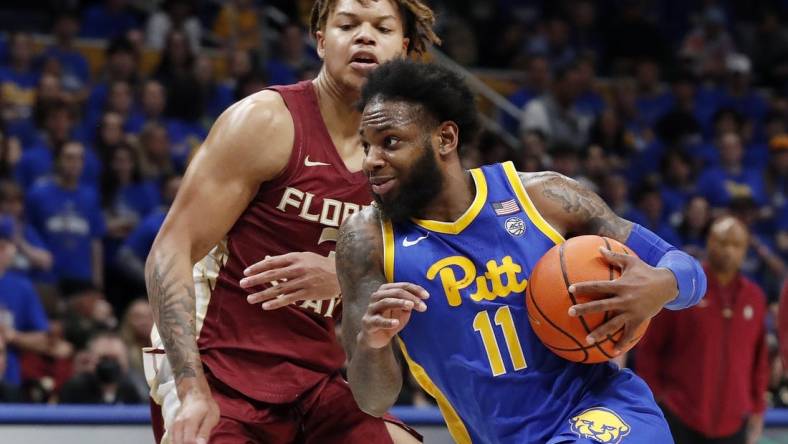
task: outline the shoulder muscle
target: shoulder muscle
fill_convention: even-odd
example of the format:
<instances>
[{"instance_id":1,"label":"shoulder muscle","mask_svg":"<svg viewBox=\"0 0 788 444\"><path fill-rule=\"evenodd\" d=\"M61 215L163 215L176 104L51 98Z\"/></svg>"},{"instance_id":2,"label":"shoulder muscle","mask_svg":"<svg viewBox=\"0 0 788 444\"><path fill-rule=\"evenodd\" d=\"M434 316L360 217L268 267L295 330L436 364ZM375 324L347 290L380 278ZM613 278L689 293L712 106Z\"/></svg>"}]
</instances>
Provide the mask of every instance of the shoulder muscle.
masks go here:
<instances>
[{"instance_id":1,"label":"shoulder muscle","mask_svg":"<svg viewBox=\"0 0 788 444\"><path fill-rule=\"evenodd\" d=\"M216 122L188 168L180 190L162 227L159 238L176 238L190 244L193 262L203 256L222 239L249 204L262 183L276 177L286 166L292 149L294 134L292 118L280 96L272 91L264 91L242 100L227 109Z\"/></svg>"}]
</instances>

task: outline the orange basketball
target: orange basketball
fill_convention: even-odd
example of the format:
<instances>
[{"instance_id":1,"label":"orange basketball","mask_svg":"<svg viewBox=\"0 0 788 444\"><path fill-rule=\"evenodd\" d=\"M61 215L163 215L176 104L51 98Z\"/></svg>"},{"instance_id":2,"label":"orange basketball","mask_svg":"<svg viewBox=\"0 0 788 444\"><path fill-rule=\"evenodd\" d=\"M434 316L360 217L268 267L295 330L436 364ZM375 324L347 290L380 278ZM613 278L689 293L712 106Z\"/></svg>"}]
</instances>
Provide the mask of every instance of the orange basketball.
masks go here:
<instances>
[{"instance_id":1,"label":"orange basketball","mask_svg":"<svg viewBox=\"0 0 788 444\"><path fill-rule=\"evenodd\" d=\"M573 283L596 280L613 280L621 275L620 269L607 263L598 248L605 247L613 251L633 255L631 250L616 240L600 236L588 235L572 238L563 243L552 248L538 261L531 274L526 293L529 320L534 331L544 344L556 354L568 360L583 363L597 363L606 361L614 357L613 350L623 333L623 329L592 345L588 345L585 339L591 331L616 315L612 312L595 313L577 317L570 317L567 310L574 305L598 299L604 295L583 294L571 295L567 289ZM646 331L648 321L637 330L635 340L621 350L626 351L633 347Z\"/></svg>"}]
</instances>

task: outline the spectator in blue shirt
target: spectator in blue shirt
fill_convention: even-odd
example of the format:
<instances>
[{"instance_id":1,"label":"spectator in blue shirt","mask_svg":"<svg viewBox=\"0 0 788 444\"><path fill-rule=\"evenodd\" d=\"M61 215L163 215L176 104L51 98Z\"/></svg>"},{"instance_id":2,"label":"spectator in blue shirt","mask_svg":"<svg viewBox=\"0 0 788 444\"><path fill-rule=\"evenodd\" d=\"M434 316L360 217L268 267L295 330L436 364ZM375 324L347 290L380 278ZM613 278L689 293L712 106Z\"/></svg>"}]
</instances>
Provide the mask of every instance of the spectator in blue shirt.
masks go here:
<instances>
[{"instance_id":1,"label":"spectator in blue shirt","mask_svg":"<svg viewBox=\"0 0 788 444\"><path fill-rule=\"evenodd\" d=\"M754 228L760 217L760 209L752 198L746 196L732 199L729 208L732 214L742 221L747 227L751 234L750 239L750 246L742 266L742 272L759 283L770 300L769 302L776 302L786 272L788 268L778 253L778 248L772 235L773 233L763 234L756 232Z\"/></svg>"},{"instance_id":2,"label":"spectator in blue shirt","mask_svg":"<svg viewBox=\"0 0 788 444\"><path fill-rule=\"evenodd\" d=\"M106 0L87 9L83 14L82 35L84 37L103 39L110 39L118 36L125 35L129 31L138 27L137 19L127 6L127 0Z\"/></svg>"},{"instance_id":3,"label":"spectator in blue shirt","mask_svg":"<svg viewBox=\"0 0 788 444\"><path fill-rule=\"evenodd\" d=\"M123 130L128 132L130 128L137 128L141 127L142 116L135 110L134 96L131 84L124 80L115 80L110 83L107 92L106 101L101 109L94 109L89 111L84 120L83 126L84 132L88 138L94 138L97 134L97 129L100 125L101 118L108 113L115 113L120 117Z\"/></svg>"},{"instance_id":4,"label":"spectator in blue shirt","mask_svg":"<svg viewBox=\"0 0 788 444\"><path fill-rule=\"evenodd\" d=\"M727 56L725 61L726 69L726 81L725 88L720 99L722 107L731 107L753 122L754 126L754 135L756 140L763 140L763 121L768 109L767 101L760 93L752 88L751 81L751 61L745 54L734 53Z\"/></svg>"},{"instance_id":5,"label":"spectator in blue shirt","mask_svg":"<svg viewBox=\"0 0 788 444\"><path fill-rule=\"evenodd\" d=\"M103 257L101 239L105 231L105 227L96 191L79 183L83 168L85 156L84 146L77 142L68 142L56 150L54 179L36 186L28 193L26 208L30 222L37 228L52 251L55 259L54 272L59 279L69 279L90 281L100 288L103 283Z\"/></svg>"},{"instance_id":6,"label":"spectator in blue shirt","mask_svg":"<svg viewBox=\"0 0 788 444\"><path fill-rule=\"evenodd\" d=\"M608 205L614 212L629 220L634 220L640 217L638 212L631 204L629 198L629 185L627 180L622 173L614 172L604 178L601 194Z\"/></svg>"},{"instance_id":7,"label":"spectator in blue shirt","mask_svg":"<svg viewBox=\"0 0 788 444\"><path fill-rule=\"evenodd\" d=\"M673 223L681 219L681 215L685 208L689 199L697 193L696 182L692 166L688 157L683 150L674 149L668 151L664 156L661 163L661 176L662 180L661 189L662 199L664 203L667 219ZM705 234L700 238L705 240Z\"/></svg>"},{"instance_id":8,"label":"spectator in blue shirt","mask_svg":"<svg viewBox=\"0 0 788 444\"><path fill-rule=\"evenodd\" d=\"M164 114L167 98L167 91L159 80L149 79L143 83L140 94L140 109L135 112L132 118L128 119L125 126L125 130L132 134L138 134L148 122L158 122L164 124L166 120Z\"/></svg>"},{"instance_id":9,"label":"spectator in blue shirt","mask_svg":"<svg viewBox=\"0 0 788 444\"><path fill-rule=\"evenodd\" d=\"M276 54L267 62L266 67L267 74L271 84L282 85L295 83L301 80L301 73L307 70L314 69L320 65L319 60L314 56L315 52L307 47L304 31L298 23L290 22L282 29Z\"/></svg>"},{"instance_id":10,"label":"spectator in blue shirt","mask_svg":"<svg viewBox=\"0 0 788 444\"><path fill-rule=\"evenodd\" d=\"M660 118L670 110L674 100L670 90L664 87L661 81L660 74L660 68L655 59L644 58L637 63L635 68L636 72L636 79L638 92L636 102L639 116L652 127Z\"/></svg>"},{"instance_id":11,"label":"spectator in blue shirt","mask_svg":"<svg viewBox=\"0 0 788 444\"><path fill-rule=\"evenodd\" d=\"M680 244L675 245L700 260L705 260L706 241L711 221L711 209L709 203L704 197L696 195L690 198L687 202L683 213L681 222L678 227L677 232L681 240Z\"/></svg>"},{"instance_id":12,"label":"spectator in blue shirt","mask_svg":"<svg viewBox=\"0 0 788 444\"><path fill-rule=\"evenodd\" d=\"M14 230L13 220L3 215L0 219L0 335L8 345L7 362L3 380L11 384L17 385L21 383L21 372L19 362L18 353L23 350L46 352L49 348L49 342L47 334L49 327L46 315L31 283L22 276L7 272L16 252L16 248L13 242Z\"/></svg>"},{"instance_id":13,"label":"spectator in blue shirt","mask_svg":"<svg viewBox=\"0 0 788 444\"><path fill-rule=\"evenodd\" d=\"M156 184L143 178L138 152L129 145L121 144L114 149L109 160L102 182L101 199L107 230L104 248L106 263L112 264L118 248L129 233L138 225L140 221L157 208L160 202L159 191Z\"/></svg>"},{"instance_id":14,"label":"spectator in blue shirt","mask_svg":"<svg viewBox=\"0 0 788 444\"><path fill-rule=\"evenodd\" d=\"M105 54L106 60L104 73L103 73L99 82L93 85L86 107L86 115L98 115L102 112L107 99L110 85L116 81L124 81L136 88L138 81L139 56L130 40L124 36L112 40L107 47Z\"/></svg>"},{"instance_id":15,"label":"spectator in blue shirt","mask_svg":"<svg viewBox=\"0 0 788 444\"><path fill-rule=\"evenodd\" d=\"M19 137L25 143L29 141L25 136L29 135L33 108L35 101L35 92L39 74L33 66L33 55L32 39L30 34L18 32L10 35L10 59L8 65L0 67L0 99L2 118L5 122L8 133Z\"/></svg>"},{"instance_id":16,"label":"spectator in blue shirt","mask_svg":"<svg viewBox=\"0 0 788 444\"><path fill-rule=\"evenodd\" d=\"M63 101L52 102L43 112L44 118L45 133L41 144L25 151L15 169L15 178L24 189L29 189L37 182L48 178L53 174L54 152L67 141L72 140L71 136L75 118L73 109ZM92 151L86 152L85 164L80 180L83 185L96 187L101 167L99 160Z\"/></svg>"},{"instance_id":17,"label":"spectator in blue shirt","mask_svg":"<svg viewBox=\"0 0 788 444\"><path fill-rule=\"evenodd\" d=\"M526 84L508 97L508 100L519 109L524 110L525 106L533 99L540 96L546 92L551 80L551 74L549 62L546 57L539 55L533 55L528 62L528 66L525 76ZM503 112L499 120L502 127L511 133L516 133L520 125L520 115L513 116Z\"/></svg>"},{"instance_id":18,"label":"spectator in blue shirt","mask_svg":"<svg viewBox=\"0 0 788 444\"><path fill-rule=\"evenodd\" d=\"M664 202L659 188L653 184L647 183L640 188L635 198L637 207L642 219L630 219L648 228L659 236L664 240L672 245L680 245L681 241L673 228L669 223L666 216Z\"/></svg>"},{"instance_id":19,"label":"spectator in blue shirt","mask_svg":"<svg viewBox=\"0 0 788 444\"><path fill-rule=\"evenodd\" d=\"M89 91L90 72L87 60L74 46L74 41L79 31L79 17L73 11L63 11L56 16L52 32L55 38L55 43L44 51L40 57L42 62L48 59L55 59L60 64L61 80L64 90L72 95L80 103L86 99Z\"/></svg>"},{"instance_id":20,"label":"spectator in blue shirt","mask_svg":"<svg viewBox=\"0 0 788 444\"><path fill-rule=\"evenodd\" d=\"M227 85L217 81L215 76L214 61L208 56L202 55L197 57L195 64L195 75L201 91L204 103L204 116L211 120L215 119L227 108L233 103L233 89Z\"/></svg>"},{"instance_id":21,"label":"spectator in blue shirt","mask_svg":"<svg viewBox=\"0 0 788 444\"><path fill-rule=\"evenodd\" d=\"M700 143L703 135L701 125L697 115L696 97L697 93L696 85L697 81L691 72L683 70L674 74L672 79L671 92L672 102L671 107L656 123L654 128L658 137L667 145L691 146Z\"/></svg>"},{"instance_id":22,"label":"spectator in blue shirt","mask_svg":"<svg viewBox=\"0 0 788 444\"><path fill-rule=\"evenodd\" d=\"M548 146L559 143L574 147L578 151L585 146L588 136L588 132L594 116L579 111L576 106L576 101L579 96L582 78L578 64L572 63L556 68L553 83L549 91L543 95L529 102L522 115L519 129L522 134L530 130L539 130L544 133L548 142Z\"/></svg>"},{"instance_id":23,"label":"spectator in blue shirt","mask_svg":"<svg viewBox=\"0 0 788 444\"><path fill-rule=\"evenodd\" d=\"M720 158L720 165L711 167L702 172L698 180L698 192L707 198L713 207L725 207L735 198L751 198L759 206L766 204L766 197L762 174L760 171L744 167L742 163L743 149L741 138L737 132L726 132L719 139L718 146Z\"/></svg>"},{"instance_id":24,"label":"spectator in blue shirt","mask_svg":"<svg viewBox=\"0 0 788 444\"><path fill-rule=\"evenodd\" d=\"M39 232L31 224L24 220L24 192L16 183L9 181L0 182L0 214L5 214L14 221L15 228L13 240L17 249L17 253L11 265L11 270L26 276L37 284L52 281L50 273L53 265L53 257Z\"/></svg>"},{"instance_id":25,"label":"spectator in blue shirt","mask_svg":"<svg viewBox=\"0 0 788 444\"><path fill-rule=\"evenodd\" d=\"M175 172L172 157L170 153L170 140L167 128L162 124L155 122L148 122L143 128L139 138L142 154L142 159L144 174L146 178L159 182L165 177Z\"/></svg>"},{"instance_id":26,"label":"spectator in blue shirt","mask_svg":"<svg viewBox=\"0 0 788 444\"><path fill-rule=\"evenodd\" d=\"M580 113L596 116L600 115L607 105L597 90L597 82L595 60L592 56L583 56L578 58L577 63L578 71L580 75L579 88L580 92L578 97L575 102L575 106Z\"/></svg>"},{"instance_id":27,"label":"spectator in blue shirt","mask_svg":"<svg viewBox=\"0 0 788 444\"><path fill-rule=\"evenodd\" d=\"M111 157L115 148L126 142L126 136L123 126L123 119L121 115L115 112L109 111L101 116L94 140L94 150L97 156L106 164Z\"/></svg>"}]
</instances>

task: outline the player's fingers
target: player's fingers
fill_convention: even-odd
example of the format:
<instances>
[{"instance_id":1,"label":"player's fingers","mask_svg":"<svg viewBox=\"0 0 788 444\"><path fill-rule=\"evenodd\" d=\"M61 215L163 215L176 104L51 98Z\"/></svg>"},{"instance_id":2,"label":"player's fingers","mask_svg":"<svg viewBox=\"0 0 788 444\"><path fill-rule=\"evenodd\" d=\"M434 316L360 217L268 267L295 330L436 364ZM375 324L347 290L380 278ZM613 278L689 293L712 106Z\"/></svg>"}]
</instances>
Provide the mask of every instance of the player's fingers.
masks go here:
<instances>
[{"instance_id":1,"label":"player's fingers","mask_svg":"<svg viewBox=\"0 0 788 444\"><path fill-rule=\"evenodd\" d=\"M408 311L412 310L415 305L412 300L408 300L396 298L385 298L369 305L368 309L368 313L373 314L385 313L387 310L398 309Z\"/></svg>"},{"instance_id":2,"label":"player's fingers","mask_svg":"<svg viewBox=\"0 0 788 444\"><path fill-rule=\"evenodd\" d=\"M169 432L171 437L172 444L184 444L183 433L184 425L184 421L180 418L176 418L170 431Z\"/></svg>"},{"instance_id":3,"label":"player's fingers","mask_svg":"<svg viewBox=\"0 0 788 444\"><path fill-rule=\"evenodd\" d=\"M374 315L367 315L362 318L362 322L364 329L371 333L377 330L389 330L397 328L399 325L399 320L397 319L385 317L379 313Z\"/></svg>"},{"instance_id":4,"label":"player's fingers","mask_svg":"<svg viewBox=\"0 0 788 444\"><path fill-rule=\"evenodd\" d=\"M387 298L392 298L411 301L417 311L425 311L427 307L423 300L412 293L399 288L391 288L387 289L380 289L372 294L370 298L370 304Z\"/></svg>"},{"instance_id":5,"label":"player's fingers","mask_svg":"<svg viewBox=\"0 0 788 444\"><path fill-rule=\"evenodd\" d=\"M270 295L270 293L265 293L265 295L263 291L251 294L247 296L247 302L250 304L258 304L279 295Z\"/></svg>"},{"instance_id":6,"label":"player's fingers","mask_svg":"<svg viewBox=\"0 0 788 444\"><path fill-rule=\"evenodd\" d=\"M298 301L306 299L307 294L306 290L298 290L291 293L283 294L273 299L268 300L261 305L264 310L273 310L281 308Z\"/></svg>"},{"instance_id":7,"label":"player's fingers","mask_svg":"<svg viewBox=\"0 0 788 444\"><path fill-rule=\"evenodd\" d=\"M599 250L608 263L616 266L619 268L625 268L630 262L635 257L624 253L613 251L601 246Z\"/></svg>"},{"instance_id":8,"label":"player's fingers","mask_svg":"<svg viewBox=\"0 0 788 444\"><path fill-rule=\"evenodd\" d=\"M199 424L199 420L195 418L191 418L183 422L183 440L184 444L194 444L196 440L196 437Z\"/></svg>"},{"instance_id":9,"label":"player's fingers","mask_svg":"<svg viewBox=\"0 0 788 444\"><path fill-rule=\"evenodd\" d=\"M268 256L264 259L256 263L251 265L244 270L244 276L250 276L267 271L272 269L285 267L293 263L293 262L297 256L294 256L298 253L289 253L284 255L272 256Z\"/></svg>"},{"instance_id":10,"label":"player's fingers","mask_svg":"<svg viewBox=\"0 0 788 444\"><path fill-rule=\"evenodd\" d=\"M282 295L292 293L298 290L302 289L302 283L300 279L295 279L278 283L277 285L272 285L264 290L247 296L247 301L251 304L255 304L276 298Z\"/></svg>"},{"instance_id":11,"label":"player's fingers","mask_svg":"<svg viewBox=\"0 0 788 444\"><path fill-rule=\"evenodd\" d=\"M394 283L388 283L381 286L380 289L401 289L409 292L423 299L429 298L429 294L426 289L416 284L407 282L398 282Z\"/></svg>"},{"instance_id":12,"label":"player's fingers","mask_svg":"<svg viewBox=\"0 0 788 444\"><path fill-rule=\"evenodd\" d=\"M619 315L614 317L595 329L587 336L586 341L589 344L593 344L601 341L620 330L625 324L626 317L623 315Z\"/></svg>"},{"instance_id":13,"label":"player's fingers","mask_svg":"<svg viewBox=\"0 0 788 444\"><path fill-rule=\"evenodd\" d=\"M619 285L616 280L602 280L598 281L592 281L578 282L570 285L568 289L570 293L574 295L583 294L612 294L617 292Z\"/></svg>"},{"instance_id":14,"label":"player's fingers","mask_svg":"<svg viewBox=\"0 0 788 444\"><path fill-rule=\"evenodd\" d=\"M281 282L287 280L291 280L299 277L299 270L293 267L288 266L283 268L276 268L246 277L240 280L239 284L243 288L250 288L261 285L268 284L272 282Z\"/></svg>"},{"instance_id":15,"label":"player's fingers","mask_svg":"<svg viewBox=\"0 0 788 444\"><path fill-rule=\"evenodd\" d=\"M615 350L620 353L628 345L635 339L635 335L638 330L639 324L634 326L630 325L625 325L624 331L620 339L617 343Z\"/></svg>"},{"instance_id":16,"label":"player's fingers","mask_svg":"<svg viewBox=\"0 0 788 444\"><path fill-rule=\"evenodd\" d=\"M570 316L580 316L592 313L598 313L607 311L620 309L622 303L622 299L618 297L609 298L592 301L586 303L575 305L569 308L568 312Z\"/></svg>"},{"instance_id":17,"label":"player's fingers","mask_svg":"<svg viewBox=\"0 0 788 444\"><path fill-rule=\"evenodd\" d=\"M210 437L210 434L213 428L218 424L219 418L217 415L212 415L208 414L205 418L199 428L197 433L196 442L198 444L207 444Z\"/></svg>"}]
</instances>

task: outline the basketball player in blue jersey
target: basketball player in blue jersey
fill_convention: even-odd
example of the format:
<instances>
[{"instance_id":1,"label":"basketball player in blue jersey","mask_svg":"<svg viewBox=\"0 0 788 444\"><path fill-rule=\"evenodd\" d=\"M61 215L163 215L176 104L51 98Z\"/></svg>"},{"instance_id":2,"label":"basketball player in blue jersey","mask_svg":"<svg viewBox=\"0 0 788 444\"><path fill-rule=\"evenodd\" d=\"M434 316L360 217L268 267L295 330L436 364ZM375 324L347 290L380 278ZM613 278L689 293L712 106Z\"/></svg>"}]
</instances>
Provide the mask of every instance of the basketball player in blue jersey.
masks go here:
<instances>
[{"instance_id":1,"label":"basketball player in blue jersey","mask_svg":"<svg viewBox=\"0 0 788 444\"><path fill-rule=\"evenodd\" d=\"M593 234L611 237L627 244L640 258L603 251L605 258L624 272L616 281L576 283L570 292L607 294L611 297L570 308L570 316L610 310L617 315L588 335L589 344L623 328L622 345L631 341L636 328L664 308L679 309L696 304L705 292L705 277L698 263L644 228L615 215L599 197L572 180L555 173L518 173L510 162L467 171L461 167L458 149L473 138L478 126L472 95L460 78L440 66L397 60L384 65L372 74L362 92L360 133L365 151L364 166L378 205L352 216L341 228L337 251L337 267L344 300L343 339L350 358L348 373L351 389L362 410L379 417L394 403L402 384L398 348L419 384L436 399L454 440L460 443L636 443L672 443L670 431L646 384L634 374L611 363L590 365L570 362L551 353L535 335L528 322L524 294L532 268L548 249L572 235Z\"/></svg>"}]
</instances>

